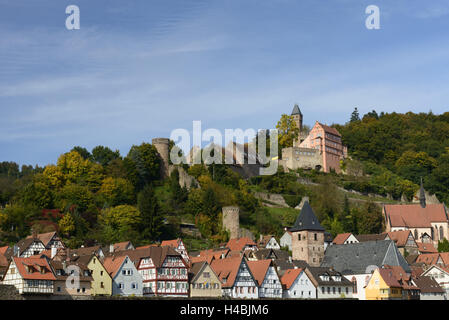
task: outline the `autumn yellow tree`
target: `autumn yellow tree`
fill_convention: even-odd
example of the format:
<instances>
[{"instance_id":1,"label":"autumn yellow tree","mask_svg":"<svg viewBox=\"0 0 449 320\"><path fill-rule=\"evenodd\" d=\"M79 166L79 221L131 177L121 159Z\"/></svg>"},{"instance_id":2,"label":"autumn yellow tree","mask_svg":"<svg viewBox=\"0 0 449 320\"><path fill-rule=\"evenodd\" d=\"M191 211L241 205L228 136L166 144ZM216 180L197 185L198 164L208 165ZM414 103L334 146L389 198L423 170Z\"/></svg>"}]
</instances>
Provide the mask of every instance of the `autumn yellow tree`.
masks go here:
<instances>
[{"instance_id":1,"label":"autumn yellow tree","mask_svg":"<svg viewBox=\"0 0 449 320\"><path fill-rule=\"evenodd\" d=\"M292 147L293 145L293 141L298 138L299 134L299 129L297 125L292 116L286 115L288 114L283 114L277 124L276 127L278 131L279 147L279 151L283 148Z\"/></svg>"}]
</instances>

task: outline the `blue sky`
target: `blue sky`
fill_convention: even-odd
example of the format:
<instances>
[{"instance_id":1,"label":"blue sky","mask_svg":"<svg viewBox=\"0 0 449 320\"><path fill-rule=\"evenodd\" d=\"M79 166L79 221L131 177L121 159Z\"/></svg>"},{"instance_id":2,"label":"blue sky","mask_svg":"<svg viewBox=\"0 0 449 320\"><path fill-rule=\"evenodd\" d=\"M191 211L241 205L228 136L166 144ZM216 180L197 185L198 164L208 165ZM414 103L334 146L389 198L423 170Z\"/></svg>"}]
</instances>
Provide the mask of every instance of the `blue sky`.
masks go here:
<instances>
[{"instance_id":1,"label":"blue sky","mask_svg":"<svg viewBox=\"0 0 449 320\"><path fill-rule=\"evenodd\" d=\"M98 145L105 145L126 155L132 145L150 141L155 137L169 137L172 130L178 128L192 129L192 120L201 120L203 129L248 128L273 128L282 113L290 113L295 103L299 104L306 124L311 125L317 120L329 124L346 122L356 105L362 115L372 110L390 112L432 112L439 114L449 110L449 3L445 0L398 0L394 1L332 0L165 0L70 0L0 0L0 161L14 161L20 164L44 165L56 162L59 155L78 145L91 149ZM72 4L78 5L81 15L81 29L68 31L65 27L65 8ZM365 8L372 3L380 8L380 30L368 30L365 26Z\"/></svg>"}]
</instances>

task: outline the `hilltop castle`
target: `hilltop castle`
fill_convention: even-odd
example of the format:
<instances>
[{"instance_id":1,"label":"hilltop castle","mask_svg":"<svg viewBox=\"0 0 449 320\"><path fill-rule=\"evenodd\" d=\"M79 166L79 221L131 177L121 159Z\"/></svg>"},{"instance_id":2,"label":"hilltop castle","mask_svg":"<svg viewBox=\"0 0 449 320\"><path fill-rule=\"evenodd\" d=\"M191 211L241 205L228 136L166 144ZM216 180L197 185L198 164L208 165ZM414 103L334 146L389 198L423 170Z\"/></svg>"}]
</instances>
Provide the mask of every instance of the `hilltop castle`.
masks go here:
<instances>
[{"instance_id":1,"label":"hilltop castle","mask_svg":"<svg viewBox=\"0 0 449 320\"><path fill-rule=\"evenodd\" d=\"M279 162L284 168L294 170L299 168L310 169L315 169L320 171L329 172L334 169L337 174L341 172L339 161L347 157L347 148L342 143L341 135L336 129L316 121L314 126L307 135L303 133L303 116L298 105L295 105L291 115L296 123L301 132L298 137L293 143L293 147L282 148L282 158Z\"/></svg>"}]
</instances>

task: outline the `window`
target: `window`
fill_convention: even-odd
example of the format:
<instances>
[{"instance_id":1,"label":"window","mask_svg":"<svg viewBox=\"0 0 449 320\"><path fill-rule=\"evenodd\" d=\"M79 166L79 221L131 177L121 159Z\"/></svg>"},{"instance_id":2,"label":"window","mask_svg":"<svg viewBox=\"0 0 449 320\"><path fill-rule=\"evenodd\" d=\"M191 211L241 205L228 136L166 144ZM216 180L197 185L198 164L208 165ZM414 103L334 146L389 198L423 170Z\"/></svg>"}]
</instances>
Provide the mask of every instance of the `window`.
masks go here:
<instances>
[{"instance_id":1,"label":"window","mask_svg":"<svg viewBox=\"0 0 449 320\"><path fill-rule=\"evenodd\" d=\"M104 282L101 282L100 285L101 288L104 288Z\"/></svg>"},{"instance_id":2,"label":"window","mask_svg":"<svg viewBox=\"0 0 449 320\"><path fill-rule=\"evenodd\" d=\"M59 285L57 288L57 292L61 292L61 287Z\"/></svg>"},{"instance_id":3,"label":"window","mask_svg":"<svg viewBox=\"0 0 449 320\"><path fill-rule=\"evenodd\" d=\"M317 233L314 233L314 240L317 241Z\"/></svg>"},{"instance_id":4,"label":"window","mask_svg":"<svg viewBox=\"0 0 449 320\"><path fill-rule=\"evenodd\" d=\"M442 226L440 226L439 229L440 236L440 240L442 240L444 238L444 234Z\"/></svg>"},{"instance_id":5,"label":"window","mask_svg":"<svg viewBox=\"0 0 449 320\"><path fill-rule=\"evenodd\" d=\"M301 238L301 234L298 234L298 239L300 242Z\"/></svg>"},{"instance_id":6,"label":"window","mask_svg":"<svg viewBox=\"0 0 449 320\"><path fill-rule=\"evenodd\" d=\"M131 288L133 289L137 289L137 284L136 283L132 283Z\"/></svg>"},{"instance_id":7,"label":"window","mask_svg":"<svg viewBox=\"0 0 449 320\"><path fill-rule=\"evenodd\" d=\"M330 294L330 287L327 287L327 293Z\"/></svg>"},{"instance_id":8,"label":"window","mask_svg":"<svg viewBox=\"0 0 449 320\"><path fill-rule=\"evenodd\" d=\"M100 271L100 275L103 276L103 271Z\"/></svg>"},{"instance_id":9,"label":"window","mask_svg":"<svg viewBox=\"0 0 449 320\"><path fill-rule=\"evenodd\" d=\"M205 277L203 278L210 278L210 273L208 272L204 272L203 276Z\"/></svg>"},{"instance_id":10,"label":"window","mask_svg":"<svg viewBox=\"0 0 449 320\"><path fill-rule=\"evenodd\" d=\"M84 294L86 290L85 291L85 287L84 288L83 286L82 291Z\"/></svg>"}]
</instances>

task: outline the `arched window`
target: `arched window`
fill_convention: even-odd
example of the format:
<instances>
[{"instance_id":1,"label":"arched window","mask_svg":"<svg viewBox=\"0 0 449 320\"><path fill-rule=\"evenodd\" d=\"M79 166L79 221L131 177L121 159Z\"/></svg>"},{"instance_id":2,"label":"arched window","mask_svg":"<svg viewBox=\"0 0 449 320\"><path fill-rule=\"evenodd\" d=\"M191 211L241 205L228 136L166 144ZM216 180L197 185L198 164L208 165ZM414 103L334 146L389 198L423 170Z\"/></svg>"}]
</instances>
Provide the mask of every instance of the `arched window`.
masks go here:
<instances>
[{"instance_id":1,"label":"arched window","mask_svg":"<svg viewBox=\"0 0 449 320\"><path fill-rule=\"evenodd\" d=\"M440 239L441 241L444 237L444 234L442 226L439 227L440 235Z\"/></svg>"}]
</instances>

